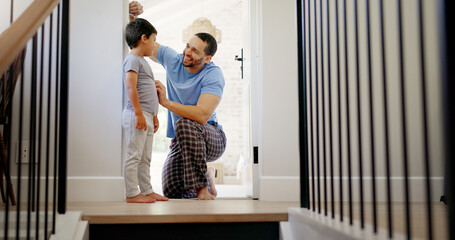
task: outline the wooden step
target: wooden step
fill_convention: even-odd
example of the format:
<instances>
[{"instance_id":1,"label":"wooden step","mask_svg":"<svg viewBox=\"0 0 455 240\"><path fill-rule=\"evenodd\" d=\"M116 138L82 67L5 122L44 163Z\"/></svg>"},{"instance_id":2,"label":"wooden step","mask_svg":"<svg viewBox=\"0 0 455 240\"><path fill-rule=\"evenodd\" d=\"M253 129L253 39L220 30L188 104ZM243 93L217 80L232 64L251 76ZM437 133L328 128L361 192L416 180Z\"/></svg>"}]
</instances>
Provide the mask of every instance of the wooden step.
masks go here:
<instances>
[{"instance_id":1,"label":"wooden step","mask_svg":"<svg viewBox=\"0 0 455 240\"><path fill-rule=\"evenodd\" d=\"M68 202L68 211L83 211L83 219L89 221L89 228L90 240L105 239L115 240L120 239L182 239L189 240L194 239L235 240L248 239L274 240L279 239L279 221L288 221L288 207L299 207L299 202L265 202L254 200L237 199L233 200L223 199L217 199L213 201L185 200L170 200L166 202L158 202L150 204L134 204L122 202Z\"/></svg>"},{"instance_id":2,"label":"wooden step","mask_svg":"<svg viewBox=\"0 0 455 240\"><path fill-rule=\"evenodd\" d=\"M91 224L133 224L156 223L210 223L273 222L288 221L288 207L299 207L299 202L267 202L255 200L222 200L218 199L213 201L185 200L174 200L172 199L166 202L157 202L150 204L136 204L121 202L72 202L68 203L68 211L81 211L83 214L82 219L87 221Z\"/></svg>"}]
</instances>

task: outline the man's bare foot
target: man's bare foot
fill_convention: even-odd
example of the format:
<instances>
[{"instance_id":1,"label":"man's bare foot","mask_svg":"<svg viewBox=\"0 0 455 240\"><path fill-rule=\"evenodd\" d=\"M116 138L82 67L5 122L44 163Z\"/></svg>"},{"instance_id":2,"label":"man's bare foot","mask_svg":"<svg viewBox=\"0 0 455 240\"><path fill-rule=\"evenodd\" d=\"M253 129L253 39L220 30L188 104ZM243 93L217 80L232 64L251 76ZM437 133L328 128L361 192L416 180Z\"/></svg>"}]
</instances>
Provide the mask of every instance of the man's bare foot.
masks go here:
<instances>
[{"instance_id":1,"label":"man's bare foot","mask_svg":"<svg viewBox=\"0 0 455 240\"><path fill-rule=\"evenodd\" d=\"M214 200L214 198L212 194L210 194L207 187L204 187L197 190L198 199L201 200Z\"/></svg>"},{"instance_id":2,"label":"man's bare foot","mask_svg":"<svg viewBox=\"0 0 455 240\"><path fill-rule=\"evenodd\" d=\"M139 194L133 197L126 197L126 202L129 203L152 203L156 201L155 199L148 197L142 194Z\"/></svg>"},{"instance_id":3,"label":"man's bare foot","mask_svg":"<svg viewBox=\"0 0 455 240\"><path fill-rule=\"evenodd\" d=\"M167 201L170 199L164 196L162 196L154 192L150 194L145 195L148 197L152 197L151 198L156 200L157 201Z\"/></svg>"},{"instance_id":4,"label":"man's bare foot","mask_svg":"<svg viewBox=\"0 0 455 240\"><path fill-rule=\"evenodd\" d=\"M207 171L207 173L209 178L210 186L211 191L210 192L213 197L216 197L217 195L217 191L215 185L215 168L211 167L209 167Z\"/></svg>"}]
</instances>

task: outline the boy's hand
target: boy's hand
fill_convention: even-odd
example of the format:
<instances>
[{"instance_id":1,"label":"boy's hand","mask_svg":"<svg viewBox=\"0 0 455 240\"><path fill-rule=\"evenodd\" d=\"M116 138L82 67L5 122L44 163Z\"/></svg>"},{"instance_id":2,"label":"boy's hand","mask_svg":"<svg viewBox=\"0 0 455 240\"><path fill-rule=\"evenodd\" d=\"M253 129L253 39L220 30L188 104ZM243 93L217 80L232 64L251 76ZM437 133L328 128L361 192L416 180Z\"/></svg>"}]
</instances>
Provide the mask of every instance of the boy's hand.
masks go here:
<instances>
[{"instance_id":1,"label":"boy's hand","mask_svg":"<svg viewBox=\"0 0 455 240\"><path fill-rule=\"evenodd\" d=\"M153 120L154 122L154 133L156 133L159 128L159 121L157 115L155 115Z\"/></svg>"},{"instance_id":2,"label":"boy's hand","mask_svg":"<svg viewBox=\"0 0 455 240\"><path fill-rule=\"evenodd\" d=\"M145 132L147 129L146 119L145 118L143 114L138 114L140 115L136 115L136 128L139 129L144 129Z\"/></svg>"}]
</instances>

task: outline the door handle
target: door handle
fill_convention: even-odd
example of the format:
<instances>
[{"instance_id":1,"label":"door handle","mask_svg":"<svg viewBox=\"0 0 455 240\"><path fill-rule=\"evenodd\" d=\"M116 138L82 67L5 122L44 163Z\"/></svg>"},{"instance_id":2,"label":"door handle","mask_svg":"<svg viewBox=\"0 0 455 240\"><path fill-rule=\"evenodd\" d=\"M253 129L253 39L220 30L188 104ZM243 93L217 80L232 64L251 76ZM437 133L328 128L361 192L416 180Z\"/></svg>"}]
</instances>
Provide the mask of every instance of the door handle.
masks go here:
<instances>
[{"instance_id":1,"label":"door handle","mask_svg":"<svg viewBox=\"0 0 455 240\"><path fill-rule=\"evenodd\" d=\"M241 57L237 57L239 56L237 55L236 54L234 60L236 61L240 61L241 63L241 68L240 66L241 70L241 77L243 80L243 64L244 60L243 53L243 47L241 50Z\"/></svg>"}]
</instances>

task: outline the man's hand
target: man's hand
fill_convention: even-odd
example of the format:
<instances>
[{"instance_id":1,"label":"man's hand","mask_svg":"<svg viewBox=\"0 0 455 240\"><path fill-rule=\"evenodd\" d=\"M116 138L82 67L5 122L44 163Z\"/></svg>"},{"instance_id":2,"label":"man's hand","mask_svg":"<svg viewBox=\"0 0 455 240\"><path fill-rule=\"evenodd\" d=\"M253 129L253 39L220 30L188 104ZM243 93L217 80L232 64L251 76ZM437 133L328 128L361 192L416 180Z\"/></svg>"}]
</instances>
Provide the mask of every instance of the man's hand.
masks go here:
<instances>
[{"instance_id":1,"label":"man's hand","mask_svg":"<svg viewBox=\"0 0 455 240\"><path fill-rule=\"evenodd\" d=\"M159 103L164 107L167 108L166 104L170 103L166 96L166 89L164 85L158 80L155 80L156 89L157 89Z\"/></svg>"},{"instance_id":2,"label":"man's hand","mask_svg":"<svg viewBox=\"0 0 455 240\"><path fill-rule=\"evenodd\" d=\"M136 129L144 129L145 132L147 129L147 125L146 120L143 114L142 113L138 115L136 115Z\"/></svg>"},{"instance_id":3,"label":"man's hand","mask_svg":"<svg viewBox=\"0 0 455 240\"><path fill-rule=\"evenodd\" d=\"M136 1L133 1L129 3L129 11L130 21L134 20L139 15L143 13L143 7L140 3Z\"/></svg>"},{"instance_id":4,"label":"man's hand","mask_svg":"<svg viewBox=\"0 0 455 240\"><path fill-rule=\"evenodd\" d=\"M159 121L157 115L154 115L153 122L154 120L154 133L156 133L158 131L159 127Z\"/></svg>"}]
</instances>

